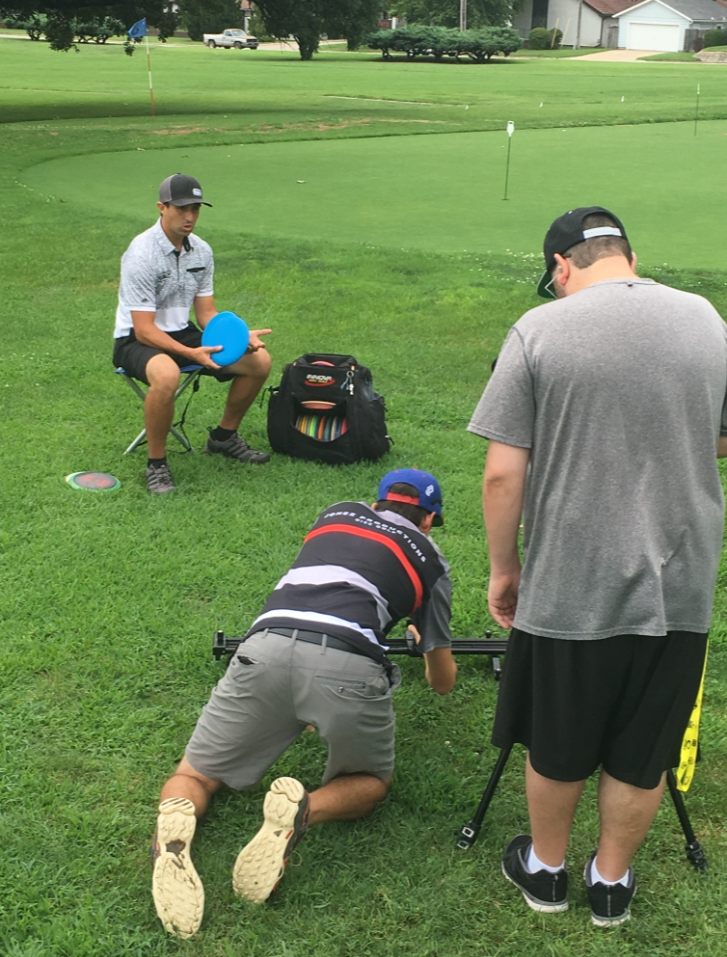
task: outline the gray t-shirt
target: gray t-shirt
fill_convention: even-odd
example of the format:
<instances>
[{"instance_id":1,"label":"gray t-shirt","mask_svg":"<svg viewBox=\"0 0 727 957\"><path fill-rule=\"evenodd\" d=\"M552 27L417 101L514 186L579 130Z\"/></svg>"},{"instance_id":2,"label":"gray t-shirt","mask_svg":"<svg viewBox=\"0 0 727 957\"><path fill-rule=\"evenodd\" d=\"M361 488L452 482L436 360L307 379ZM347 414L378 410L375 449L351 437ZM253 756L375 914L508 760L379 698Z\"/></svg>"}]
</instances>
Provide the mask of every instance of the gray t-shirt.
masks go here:
<instances>
[{"instance_id":1,"label":"gray t-shirt","mask_svg":"<svg viewBox=\"0 0 727 957\"><path fill-rule=\"evenodd\" d=\"M727 327L707 300L642 279L602 281L569 297L530 310L514 325L504 343L495 370L467 428L474 433L513 446L531 449L524 504L524 562L515 625L522 630L547 637L585 639L625 634L662 635L671 630L708 631L724 527L724 500L716 459L717 436L727 434Z\"/></svg>"}]
</instances>

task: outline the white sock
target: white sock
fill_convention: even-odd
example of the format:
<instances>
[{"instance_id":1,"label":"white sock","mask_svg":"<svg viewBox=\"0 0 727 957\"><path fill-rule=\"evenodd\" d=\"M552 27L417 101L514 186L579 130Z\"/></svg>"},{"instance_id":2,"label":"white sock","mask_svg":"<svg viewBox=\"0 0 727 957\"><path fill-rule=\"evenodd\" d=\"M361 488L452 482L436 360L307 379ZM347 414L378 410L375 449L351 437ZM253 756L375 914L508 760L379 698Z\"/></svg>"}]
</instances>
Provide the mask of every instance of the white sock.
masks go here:
<instances>
[{"instance_id":1,"label":"white sock","mask_svg":"<svg viewBox=\"0 0 727 957\"><path fill-rule=\"evenodd\" d=\"M531 843L529 854L525 863L526 870L531 874L541 870L545 870L549 873L553 874L557 873L565 867L565 859L559 866L553 867L542 862L537 856L534 851L534 847Z\"/></svg>"},{"instance_id":2,"label":"white sock","mask_svg":"<svg viewBox=\"0 0 727 957\"><path fill-rule=\"evenodd\" d=\"M597 883L601 883L608 886L609 885L621 884L628 887L628 881L629 873L628 868L625 875L619 879L615 880L606 880L599 872L596 865L596 858L594 857L591 864L591 880L593 884Z\"/></svg>"}]
</instances>

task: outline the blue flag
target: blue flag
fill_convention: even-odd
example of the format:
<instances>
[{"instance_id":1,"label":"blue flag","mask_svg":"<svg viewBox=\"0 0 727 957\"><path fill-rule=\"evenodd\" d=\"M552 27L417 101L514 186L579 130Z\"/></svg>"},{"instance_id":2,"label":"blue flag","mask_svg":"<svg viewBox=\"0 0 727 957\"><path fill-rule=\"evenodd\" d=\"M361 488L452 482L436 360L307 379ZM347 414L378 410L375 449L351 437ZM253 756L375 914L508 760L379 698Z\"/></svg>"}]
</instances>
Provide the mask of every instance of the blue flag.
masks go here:
<instances>
[{"instance_id":1,"label":"blue flag","mask_svg":"<svg viewBox=\"0 0 727 957\"><path fill-rule=\"evenodd\" d=\"M146 18L145 18L137 22L129 29L128 34L131 39L139 39L145 37L147 34Z\"/></svg>"}]
</instances>

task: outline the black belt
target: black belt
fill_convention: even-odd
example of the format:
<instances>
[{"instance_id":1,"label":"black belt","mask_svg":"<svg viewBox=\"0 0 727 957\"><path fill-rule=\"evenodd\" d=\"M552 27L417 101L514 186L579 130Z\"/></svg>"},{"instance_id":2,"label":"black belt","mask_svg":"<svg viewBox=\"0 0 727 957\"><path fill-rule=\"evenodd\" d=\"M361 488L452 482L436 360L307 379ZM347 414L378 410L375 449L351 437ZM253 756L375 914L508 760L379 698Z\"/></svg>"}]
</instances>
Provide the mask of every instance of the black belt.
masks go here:
<instances>
[{"instance_id":1,"label":"black belt","mask_svg":"<svg viewBox=\"0 0 727 957\"><path fill-rule=\"evenodd\" d=\"M326 647L349 652L357 655L376 659L365 651L340 639L319 632L281 627L273 627L264 630L264 634L268 632L292 638L307 643L322 645L325 639Z\"/></svg>"}]
</instances>

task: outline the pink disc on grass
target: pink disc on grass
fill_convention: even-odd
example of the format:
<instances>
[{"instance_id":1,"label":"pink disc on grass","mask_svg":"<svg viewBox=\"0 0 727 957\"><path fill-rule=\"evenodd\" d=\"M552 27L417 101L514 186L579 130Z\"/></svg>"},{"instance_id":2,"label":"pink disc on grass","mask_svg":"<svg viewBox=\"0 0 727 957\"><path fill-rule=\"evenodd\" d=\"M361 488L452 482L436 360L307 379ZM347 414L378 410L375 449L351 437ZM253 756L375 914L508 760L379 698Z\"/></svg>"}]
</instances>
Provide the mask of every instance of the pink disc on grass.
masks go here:
<instances>
[{"instance_id":1,"label":"pink disc on grass","mask_svg":"<svg viewBox=\"0 0 727 957\"><path fill-rule=\"evenodd\" d=\"M111 474L102 472L89 471L72 473L66 477L66 481L72 488L89 490L94 491L117 491L121 486L121 482Z\"/></svg>"}]
</instances>

